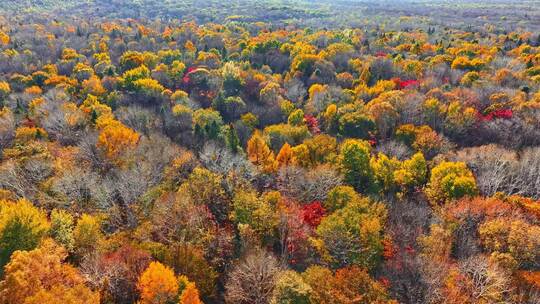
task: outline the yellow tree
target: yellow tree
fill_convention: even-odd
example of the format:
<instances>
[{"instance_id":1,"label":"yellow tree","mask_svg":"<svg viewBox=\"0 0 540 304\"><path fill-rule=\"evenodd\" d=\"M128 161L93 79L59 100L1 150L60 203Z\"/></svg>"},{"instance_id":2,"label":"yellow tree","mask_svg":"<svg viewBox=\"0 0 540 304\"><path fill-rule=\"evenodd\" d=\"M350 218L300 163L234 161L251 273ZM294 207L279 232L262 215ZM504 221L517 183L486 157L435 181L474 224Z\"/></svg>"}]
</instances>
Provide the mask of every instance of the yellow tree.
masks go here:
<instances>
[{"instance_id":1,"label":"yellow tree","mask_svg":"<svg viewBox=\"0 0 540 304\"><path fill-rule=\"evenodd\" d=\"M114 121L114 116L110 107L100 102L97 97L91 94L88 94L87 97L79 107L92 121L94 123L99 127L104 127L110 123Z\"/></svg>"},{"instance_id":2,"label":"yellow tree","mask_svg":"<svg viewBox=\"0 0 540 304\"><path fill-rule=\"evenodd\" d=\"M126 152L135 147L139 140L139 136L137 132L117 121L113 120L104 127L101 131L98 138L97 146L102 149L106 157L110 160L118 164L120 163L120 157Z\"/></svg>"},{"instance_id":3,"label":"yellow tree","mask_svg":"<svg viewBox=\"0 0 540 304\"><path fill-rule=\"evenodd\" d=\"M303 143L296 146L291 149L292 151L293 156L295 164L296 164L303 167L308 167L312 164L310 156L310 151L307 145Z\"/></svg>"},{"instance_id":4,"label":"yellow tree","mask_svg":"<svg viewBox=\"0 0 540 304\"><path fill-rule=\"evenodd\" d=\"M138 282L137 287L140 292L141 298L140 304L164 304L174 300L177 296L179 287L177 279L172 269L158 262L152 262L148 267L141 275Z\"/></svg>"},{"instance_id":5,"label":"yellow tree","mask_svg":"<svg viewBox=\"0 0 540 304\"><path fill-rule=\"evenodd\" d=\"M180 297L180 299L179 304L202 304L204 303L200 300L198 288L197 290L195 283L191 282L189 282L184 289Z\"/></svg>"},{"instance_id":6,"label":"yellow tree","mask_svg":"<svg viewBox=\"0 0 540 304\"><path fill-rule=\"evenodd\" d=\"M273 152L268 146L259 132L255 132L252 137L248 140L247 147L247 151L249 159L251 162L259 167L265 172L271 172L275 171L276 165L275 157Z\"/></svg>"},{"instance_id":7,"label":"yellow tree","mask_svg":"<svg viewBox=\"0 0 540 304\"><path fill-rule=\"evenodd\" d=\"M79 257L83 257L88 254L94 252L98 247L103 237L101 231L100 223L99 219L91 215L83 214L77 223L73 231L73 235L75 251Z\"/></svg>"},{"instance_id":8,"label":"yellow tree","mask_svg":"<svg viewBox=\"0 0 540 304\"><path fill-rule=\"evenodd\" d=\"M291 146L287 143L285 143L280 150L276 158L276 159L278 163L278 167L281 167L291 165L294 161L293 150L292 152Z\"/></svg>"},{"instance_id":9,"label":"yellow tree","mask_svg":"<svg viewBox=\"0 0 540 304\"><path fill-rule=\"evenodd\" d=\"M361 191L365 191L371 188L374 176L370 164L370 146L368 142L360 140L348 139L340 146L339 165L342 173L343 173L345 182Z\"/></svg>"},{"instance_id":10,"label":"yellow tree","mask_svg":"<svg viewBox=\"0 0 540 304\"><path fill-rule=\"evenodd\" d=\"M97 96L100 96L106 93L107 91L103 86L100 79L97 76L93 75L88 79L83 81L83 84L84 92Z\"/></svg>"},{"instance_id":11,"label":"yellow tree","mask_svg":"<svg viewBox=\"0 0 540 304\"><path fill-rule=\"evenodd\" d=\"M5 304L24 303L28 304L32 303L82 303L86 304L95 303L99 303L99 294L88 289L84 284L84 280L75 267L63 262L67 256L66 250L62 247L58 245L51 239L43 240L39 248L29 251L17 251L13 254L10 262L6 265L5 270L4 279L0 283L0 303ZM81 297L79 302L70 301L65 302L60 299L73 299L74 296ZM54 295L61 296L49 302Z\"/></svg>"},{"instance_id":12,"label":"yellow tree","mask_svg":"<svg viewBox=\"0 0 540 304\"><path fill-rule=\"evenodd\" d=\"M0 272L2 267L8 262L13 252L20 250L32 250L38 245L41 239L48 231L50 226L45 213L32 205L28 200L22 199L16 202L0 200Z\"/></svg>"},{"instance_id":13,"label":"yellow tree","mask_svg":"<svg viewBox=\"0 0 540 304\"><path fill-rule=\"evenodd\" d=\"M9 94L11 91L11 89L9 83L2 81L0 81L0 100L2 100L6 98Z\"/></svg>"},{"instance_id":14,"label":"yellow tree","mask_svg":"<svg viewBox=\"0 0 540 304\"><path fill-rule=\"evenodd\" d=\"M0 44L5 45L9 44L10 40L10 39L9 35L8 35L2 31L0 31Z\"/></svg>"},{"instance_id":15,"label":"yellow tree","mask_svg":"<svg viewBox=\"0 0 540 304\"><path fill-rule=\"evenodd\" d=\"M427 186L426 193L431 202L435 204L447 202L456 199L469 195L473 196L477 194L478 190L474 176L465 163L461 162L442 162L431 170L431 176Z\"/></svg>"},{"instance_id":16,"label":"yellow tree","mask_svg":"<svg viewBox=\"0 0 540 304\"><path fill-rule=\"evenodd\" d=\"M33 296L26 298L23 304L54 304L58 303L67 304L100 304L100 298L99 293L93 292L84 285L83 284L79 284L73 287L69 287L61 285L59 286L55 286L50 290L41 290Z\"/></svg>"},{"instance_id":17,"label":"yellow tree","mask_svg":"<svg viewBox=\"0 0 540 304\"><path fill-rule=\"evenodd\" d=\"M427 164L422 152L418 152L409 159L403 162L401 168L394 172L394 180L400 187L403 193L408 190L422 185L425 183L427 174Z\"/></svg>"}]
</instances>

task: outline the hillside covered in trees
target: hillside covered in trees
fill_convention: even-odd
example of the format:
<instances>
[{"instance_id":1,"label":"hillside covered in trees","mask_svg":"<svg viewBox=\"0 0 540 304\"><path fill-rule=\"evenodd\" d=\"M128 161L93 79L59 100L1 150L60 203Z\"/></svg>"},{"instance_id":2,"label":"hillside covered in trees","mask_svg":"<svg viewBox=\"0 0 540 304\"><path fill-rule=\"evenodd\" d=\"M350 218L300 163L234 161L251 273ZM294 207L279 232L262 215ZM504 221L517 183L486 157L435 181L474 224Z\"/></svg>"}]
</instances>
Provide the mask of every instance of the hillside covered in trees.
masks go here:
<instances>
[{"instance_id":1,"label":"hillside covered in trees","mask_svg":"<svg viewBox=\"0 0 540 304\"><path fill-rule=\"evenodd\" d=\"M448 303L453 304L540 304L540 1L469 1L239 0L233 1L67 0L0 1L0 304L193 304L197 303L258 304Z\"/></svg>"}]
</instances>

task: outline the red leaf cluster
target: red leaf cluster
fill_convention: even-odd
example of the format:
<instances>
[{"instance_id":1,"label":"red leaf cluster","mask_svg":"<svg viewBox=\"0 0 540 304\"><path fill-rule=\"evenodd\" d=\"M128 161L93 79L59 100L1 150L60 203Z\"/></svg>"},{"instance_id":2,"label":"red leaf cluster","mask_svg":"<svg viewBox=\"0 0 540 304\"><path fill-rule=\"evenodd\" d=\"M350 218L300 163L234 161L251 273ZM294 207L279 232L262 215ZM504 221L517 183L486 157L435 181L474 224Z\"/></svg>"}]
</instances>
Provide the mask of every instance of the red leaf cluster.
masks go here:
<instances>
[{"instance_id":1,"label":"red leaf cluster","mask_svg":"<svg viewBox=\"0 0 540 304\"><path fill-rule=\"evenodd\" d=\"M405 89L409 87L415 87L419 85L419 81L417 80L402 80L399 78L394 78L393 80L396 84L396 88L400 90Z\"/></svg>"},{"instance_id":2,"label":"red leaf cluster","mask_svg":"<svg viewBox=\"0 0 540 304\"><path fill-rule=\"evenodd\" d=\"M315 201L311 203L303 206L302 209L302 218L305 223L314 228L318 226L325 215L326 211L322 205L320 201Z\"/></svg>"},{"instance_id":3,"label":"red leaf cluster","mask_svg":"<svg viewBox=\"0 0 540 304\"><path fill-rule=\"evenodd\" d=\"M479 120L484 121L492 121L492 120L497 118L502 119L511 119L513 116L513 111L510 109L500 109L502 110L497 110L484 115L483 114L479 114Z\"/></svg>"},{"instance_id":4,"label":"red leaf cluster","mask_svg":"<svg viewBox=\"0 0 540 304\"><path fill-rule=\"evenodd\" d=\"M320 134L319 122L318 121L313 115L306 114L304 117L304 120L311 134L315 135Z\"/></svg>"}]
</instances>

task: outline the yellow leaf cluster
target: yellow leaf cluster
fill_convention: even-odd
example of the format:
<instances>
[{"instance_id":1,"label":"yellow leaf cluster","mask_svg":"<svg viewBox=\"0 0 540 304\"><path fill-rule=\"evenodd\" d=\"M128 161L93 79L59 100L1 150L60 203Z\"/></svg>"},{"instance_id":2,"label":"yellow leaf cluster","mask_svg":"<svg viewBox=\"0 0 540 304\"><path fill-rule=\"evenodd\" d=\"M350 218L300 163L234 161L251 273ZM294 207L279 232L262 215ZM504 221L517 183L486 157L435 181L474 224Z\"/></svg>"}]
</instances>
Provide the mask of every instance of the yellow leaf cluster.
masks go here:
<instances>
[{"instance_id":1,"label":"yellow leaf cluster","mask_svg":"<svg viewBox=\"0 0 540 304\"><path fill-rule=\"evenodd\" d=\"M140 304L163 304L168 303L177 296L179 286L175 275L172 269L158 262L152 262L148 267L141 275L138 282L137 287L140 292L141 299Z\"/></svg>"},{"instance_id":2,"label":"yellow leaf cluster","mask_svg":"<svg viewBox=\"0 0 540 304\"><path fill-rule=\"evenodd\" d=\"M97 146L102 149L109 160L115 161L119 161L119 158L127 151L135 147L139 139L139 134L135 131L127 127L118 121L113 120L102 129L98 137Z\"/></svg>"},{"instance_id":3,"label":"yellow leaf cluster","mask_svg":"<svg viewBox=\"0 0 540 304\"><path fill-rule=\"evenodd\" d=\"M42 304L55 303L76 304L74 303L89 304L99 304L99 293L92 291L85 286L83 278L78 272L76 268L63 262L67 256L66 250L50 239L43 241L39 248L29 251L16 251L12 256L10 263L6 265L5 270L4 280L0 282L0 303Z\"/></svg>"},{"instance_id":4,"label":"yellow leaf cluster","mask_svg":"<svg viewBox=\"0 0 540 304\"><path fill-rule=\"evenodd\" d=\"M9 35L8 35L2 31L0 31L0 43L4 45L8 45L10 41L10 39Z\"/></svg>"},{"instance_id":5,"label":"yellow leaf cluster","mask_svg":"<svg viewBox=\"0 0 540 304\"><path fill-rule=\"evenodd\" d=\"M275 171L276 165L274 152L270 149L263 138L259 132L255 132L253 136L248 140L247 147L247 151L249 160L254 164L258 166L265 172L271 172Z\"/></svg>"}]
</instances>

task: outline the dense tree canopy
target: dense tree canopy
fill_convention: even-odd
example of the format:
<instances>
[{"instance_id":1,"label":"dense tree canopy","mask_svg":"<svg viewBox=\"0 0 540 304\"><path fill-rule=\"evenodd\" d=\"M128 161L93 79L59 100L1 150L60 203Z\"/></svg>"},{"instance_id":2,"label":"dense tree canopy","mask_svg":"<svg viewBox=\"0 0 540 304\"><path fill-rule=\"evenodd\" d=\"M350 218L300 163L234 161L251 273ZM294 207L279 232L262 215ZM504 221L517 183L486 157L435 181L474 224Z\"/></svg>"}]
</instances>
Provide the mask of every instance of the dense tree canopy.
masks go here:
<instances>
[{"instance_id":1,"label":"dense tree canopy","mask_svg":"<svg viewBox=\"0 0 540 304\"><path fill-rule=\"evenodd\" d=\"M539 303L540 297L540 8L531 1L384 1L275 0L133 1L28 1L0 0L0 303L236 304L467 303Z\"/></svg>"}]
</instances>

